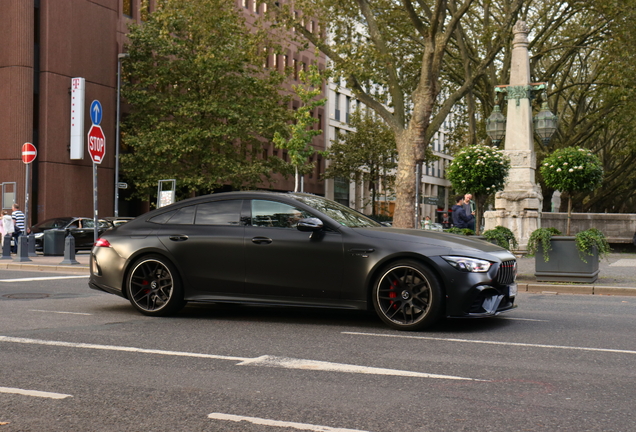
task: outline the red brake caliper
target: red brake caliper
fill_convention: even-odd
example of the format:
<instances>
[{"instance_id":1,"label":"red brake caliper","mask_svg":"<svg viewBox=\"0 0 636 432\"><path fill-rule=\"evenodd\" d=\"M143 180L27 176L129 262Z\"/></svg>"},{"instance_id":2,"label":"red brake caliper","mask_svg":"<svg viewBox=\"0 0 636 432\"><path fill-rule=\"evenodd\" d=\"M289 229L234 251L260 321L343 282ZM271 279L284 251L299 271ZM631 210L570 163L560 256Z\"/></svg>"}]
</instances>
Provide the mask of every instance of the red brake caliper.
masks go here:
<instances>
[{"instance_id":1,"label":"red brake caliper","mask_svg":"<svg viewBox=\"0 0 636 432\"><path fill-rule=\"evenodd\" d=\"M150 284L148 280L143 280L142 283L143 286L149 285ZM150 292L150 290L149 288L145 288L144 290L143 288L143 293L146 294Z\"/></svg>"},{"instance_id":2,"label":"red brake caliper","mask_svg":"<svg viewBox=\"0 0 636 432\"><path fill-rule=\"evenodd\" d=\"M398 281L396 280L391 283L390 293L389 294L389 298L397 298L397 294L396 289L397 291ZM390 304L393 309L397 309L399 307L398 306L395 302L391 300Z\"/></svg>"}]
</instances>

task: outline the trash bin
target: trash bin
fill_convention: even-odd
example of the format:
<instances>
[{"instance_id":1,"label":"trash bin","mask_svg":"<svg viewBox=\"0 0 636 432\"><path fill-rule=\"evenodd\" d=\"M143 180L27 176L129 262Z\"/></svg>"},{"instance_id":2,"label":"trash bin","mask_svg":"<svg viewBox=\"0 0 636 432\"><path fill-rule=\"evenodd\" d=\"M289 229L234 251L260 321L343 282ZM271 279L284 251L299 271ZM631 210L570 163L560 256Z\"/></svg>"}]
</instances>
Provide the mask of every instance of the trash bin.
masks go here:
<instances>
[{"instance_id":1,"label":"trash bin","mask_svg":"<svg viewBox=\"0 0 636 432\"><path fill-rule=\"evenodd\" d=\"M43 242L43 254L46 256L64 256L65 238L66 230L52 230L54 229L44 231Z\"/></svg>"}]
</instances>

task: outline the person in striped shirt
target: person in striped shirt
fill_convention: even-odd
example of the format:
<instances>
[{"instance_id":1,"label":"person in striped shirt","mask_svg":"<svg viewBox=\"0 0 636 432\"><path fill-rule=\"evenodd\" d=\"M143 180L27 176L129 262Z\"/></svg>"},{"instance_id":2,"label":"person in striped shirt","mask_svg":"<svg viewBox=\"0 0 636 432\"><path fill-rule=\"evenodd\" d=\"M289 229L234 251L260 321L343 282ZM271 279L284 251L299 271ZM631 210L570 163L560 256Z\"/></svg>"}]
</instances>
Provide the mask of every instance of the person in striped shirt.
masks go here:
<instances>
[{"instance_id":1,"label":"person in striped shirt","mask_svg":"<svg viewBox=\"0 0 636 432\"><path fill-rule=\"evenodd\" d=\"M19 205L16 203L14 203L12 209L12 217L14 224L14 231L13 235L14 239L14 243L12 249L12 253L17 253L18 238L21 234L25 232L25 216L23 212L19 210Z\"/></svg>"}]
</instances>

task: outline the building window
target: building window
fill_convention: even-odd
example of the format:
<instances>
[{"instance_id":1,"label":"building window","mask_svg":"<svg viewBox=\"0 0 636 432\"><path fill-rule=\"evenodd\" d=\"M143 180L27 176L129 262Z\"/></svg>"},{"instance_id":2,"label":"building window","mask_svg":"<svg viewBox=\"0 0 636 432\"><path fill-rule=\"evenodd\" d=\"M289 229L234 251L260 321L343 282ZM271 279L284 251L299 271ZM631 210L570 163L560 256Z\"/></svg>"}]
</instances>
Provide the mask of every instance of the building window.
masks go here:
<instances>
[{"instance_id":1,"label":"building window","mask_svg":"<svg viewBox=\"0 0 636 432\"><path fill-rule=\"evenodd\" d=\"M249 5L248 0L242 0L242 6L246 9L250 8L249 7Z\"/></svg>"},{"instance_id":2,"label":"building window","mask_svg":"<svg viewBox=\"0 0 636 432\"><path fill-rule=\"evenodd\" d=\"M124 15L131 18L133 17L133 0L123 0L123 15Z\"/></svg>"},{"instance_id":3,"label":"building window","mask_svg":"<svg viewBox=\"0 0 636 432\"><path fill-rule=\"evenodd\" d=\"M345 103L346 101L345 108L345 119L346 123L349 123L350 121L350 116L351 102L351 98L350 96L346 96Z\"/></svg>"},{"instance_id":4,"label":"building window","mask_svg":"<svg viewBox=\"0 0 636 432\"><path fill-rule=\"evenodd\" d=\"M315 29L315 21L311 20L309 26L309 32L314 33Z\"/></svg>"},{"instance_id":5,"label":"building window","mask_svg":"<svg viewBox=\"0 0 636 432\"><path fill-rule=\"evenodd\" d=\"M335 119L338 121L340 121L340 111L339 107L340 103L340 95L339 93L335 93Z\"/></svg>"},{"instance_id":6,"label":"building window","mask_svg":"<svg viewBox=\"0 0 636 432\"><path fill-rule=\"evenodd\" d=\"M268 48L264 47L266 48L263 48L263 53L264 59L263 64L263 68L268 68L269 64L269 57Z\"/></svg>"},{"instance_id":7,"label":"building window","mask_svg":"<svg viewBox=\"0 0 636 432\"><path fill-rule=\"evenodd\" d=\"M273 57L274 65L274 69L278 70L280 66L279 60L279 56L278 54L274 54Z\"/></svg>"},{"instance_id":8,"label":"building window","mask_svg":"<svg viewBox=\"0 0 636 432\"><path fill-rule=\"evenodd\" d=\"M299 72L298 67L298 63L297 59L293 59L292 62L294 77L295 80L298 80L299 76L298 75Z\"/></svg>"},{"instance_id":9,"label":"building window","mask_svg":"<svg viewBox=\"0 0 636 432\"><path fill-rule=\"evenodd\" d=\"M257 1L255 0L253 0L252 7L252 11L257 14L258 14L258 8Z\"/></svg>"},{"instance_id":10,"label":"building window","mask_svg":"<svg viewBox=\"0 0 636 432\"><path fill-rule=\"evenodd\" d=\"M266 13L267 11L268 6L267 3L264 3L263 6L263 13Z\"/></svg>"},{"instance_id":11,"label":"building window","mask_svg":"<svg viewBox=\"0 0 636 432\"><path fill-rule=\"evenodd\" d=\"M334 180L334 200L339 203L344 205L349 206L349 182L347 178L340 177L336 177Z\"/></svg>"}]
</instances>

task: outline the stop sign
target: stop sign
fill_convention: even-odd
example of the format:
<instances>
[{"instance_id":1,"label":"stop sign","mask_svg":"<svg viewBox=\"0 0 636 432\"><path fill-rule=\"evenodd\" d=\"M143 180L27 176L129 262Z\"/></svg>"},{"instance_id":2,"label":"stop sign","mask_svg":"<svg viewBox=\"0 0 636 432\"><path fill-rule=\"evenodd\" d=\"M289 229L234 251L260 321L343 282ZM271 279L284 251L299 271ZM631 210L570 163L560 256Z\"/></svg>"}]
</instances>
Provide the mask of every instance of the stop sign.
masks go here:
<instances>
[{"instance_id":1,"label":"stop sign","mask_svg":"<svg viewBox=\"0 0 636 432\"><path fill-rule=\"evenodd\" d=\"M102 128L98 125L93 124L90 129L88 133L88 150L90 155L93 162L94 163L100 164L104 158L105 152L105 137Z\"/></svg>"},{"instance_id":2,"label":"stop sign","mask_svg":"<svg viewBox=\"0 0 636 432\"><path fill-rule=\"evenodd\" d=\"M26 142L28 143L23 144L22 148L22 152L21 154L22 160L25 164L29 164L34 161L37 155L37 150L35 146L31 143Z\"/></svg>"}]
</instances>

